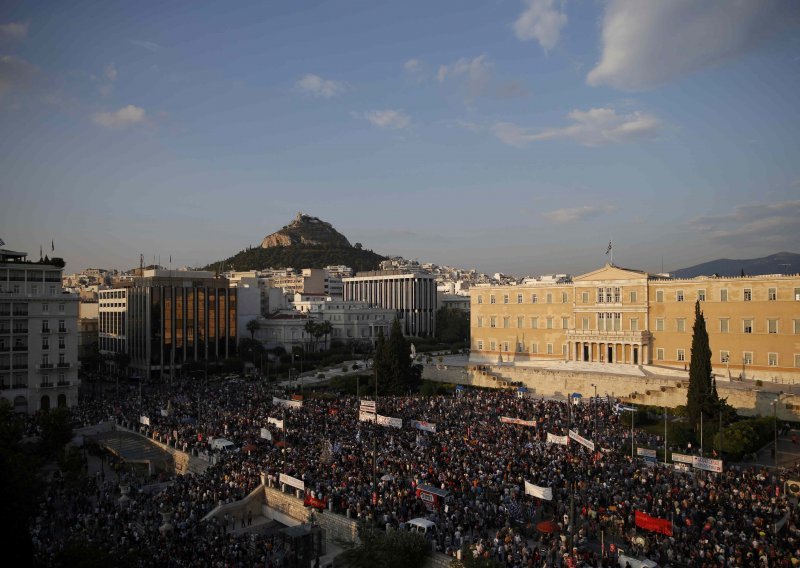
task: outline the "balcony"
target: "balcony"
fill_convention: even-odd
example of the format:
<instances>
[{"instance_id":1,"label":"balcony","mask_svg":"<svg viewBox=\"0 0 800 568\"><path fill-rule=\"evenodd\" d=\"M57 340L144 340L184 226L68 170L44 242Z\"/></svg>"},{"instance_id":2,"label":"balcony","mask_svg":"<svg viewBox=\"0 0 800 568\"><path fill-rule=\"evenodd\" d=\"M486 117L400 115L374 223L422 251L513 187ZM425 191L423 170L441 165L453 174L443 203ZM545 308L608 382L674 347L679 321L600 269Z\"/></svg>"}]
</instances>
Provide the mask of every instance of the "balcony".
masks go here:
<instances>
[{"instance_id":1,"label":"balcony","mask_svg":"<svg viewBox=\"0 0 800 568\"><path fill-rule=\"evenodd\" d=\"M29 332L29 328L25 327L19 327L13 329L13 333L16 334L26 334Z\"/></svg>"},{"instance_id":2,"label":"balcony","mask_svg":"<svg viewBox=\"0 0 800 568\"><path fill-rule=\"evenodd\" d=\"M50 328L48 327L42 327L41 329L41 333L50 333Z\"/></svg>"},{"instance_id":3,"label":"balcony","mask_svg":"<svg viewBox=\"0 0 800 568\"><path fill-rule=\"evenodd\" d=\"M65 327L59 327L58 330L59 333L67 333L67 328Z\"/></svg>"},{"instance_id":4,"label":"balcony","mask_svg":"<svg viewBox=\"0 0 800 568\"><path fill-rule=\"evenodd\" d=\"M55 368L53 363L42 363L36 366L37 370L46 370Z\"/></svg>"},{"instance_id":5,"label":"balcony","mask_svg":"<svg viewBox=\"0 0 800 568\"><path fill-rule=\"evenodd\" d=\"M43 382L39 384L39 389L55 388L56 385L54 383L48 382Z\"/></svg>"},{"instance_id":6,"label":"balcony","mask_svg":"<svg viewBox=\"0 0 800 568\"><path fill-rule=\"evenodd\" d=\"M62 369L67 369L71 368L71 363L69 362L61 362L57 363L57 368Z\"/></svg>"},{"instance_id":7,"label":"balcony","mask_svg":"<svg viewBox=\"0 0 800 568\"><path fill-rule=\"evenodd\" d=\"M611 343L626 343L645 344L650 342L650 331L621 331L581 330L568 330L566 334L568 340L588 342Z\"/></svg>"}]
</instances>

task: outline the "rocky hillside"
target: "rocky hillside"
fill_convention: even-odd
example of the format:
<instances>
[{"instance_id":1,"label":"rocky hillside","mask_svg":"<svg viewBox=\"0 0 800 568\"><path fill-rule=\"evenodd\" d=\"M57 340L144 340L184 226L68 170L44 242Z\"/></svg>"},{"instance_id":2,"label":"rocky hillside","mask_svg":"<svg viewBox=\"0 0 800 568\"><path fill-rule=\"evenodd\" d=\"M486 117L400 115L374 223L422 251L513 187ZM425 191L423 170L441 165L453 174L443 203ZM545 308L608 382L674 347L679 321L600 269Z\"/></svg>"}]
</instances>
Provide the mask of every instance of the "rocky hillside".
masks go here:
<instances>
[{"instance_id":1,"label":"rocky hillside","mask_svg":"<svg viewBox=\"0 0 800 568\"><path fill-rule=\"evenodd\" d=\"M380 262L386 258L370 250L365 250L359 242L352 246L346 237L334 229L331 224L315 217L298 213L294 220L280 230L265 237L262 241L260 247L250 247L223 261L217 261L204 268L208 270L255 270L269 267L276 268L294 267L298 269L305 268L322 268L329 265L347 265L357 271L376 270Z\"/></svg>"},{"instance_id":2,"label":"rocky hillside","mask_svg":"<svg viewBox=\"0 0 800 568\"><path fill-rule=\"evenodd\" d=\"M298 213L294 220L280 230L267 236L262 240L261 248L301 246L337 248L348 248L352 246L346 237L334 229L331 224L323 221L318 218Z\"/></svg>"}]
</instances>

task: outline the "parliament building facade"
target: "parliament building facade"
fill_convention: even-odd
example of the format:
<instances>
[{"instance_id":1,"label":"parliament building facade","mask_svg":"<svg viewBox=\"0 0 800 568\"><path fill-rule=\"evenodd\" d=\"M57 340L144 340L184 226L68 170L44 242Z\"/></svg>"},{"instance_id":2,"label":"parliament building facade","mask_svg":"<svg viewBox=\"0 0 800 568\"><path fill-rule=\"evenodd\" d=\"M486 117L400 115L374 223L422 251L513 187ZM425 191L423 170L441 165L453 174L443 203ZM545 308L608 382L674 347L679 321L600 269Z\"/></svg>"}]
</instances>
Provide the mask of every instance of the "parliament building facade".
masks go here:
<instances>
[{"instance_id":1,"label":"parliament building facade","mask_svg":"<svg viewBox=\"0 0 800 568\"><path fill-rule=\"evenodd\" d=\"M689 366L696 300L704 314L709 337L714 374L779 381L800 380L800 275L783 275L726 277L671 278L608 264L598 270L561 282L535 282L518 285L475 286L471 291L471 361L504 364L552 360L659 366L683 370Z\"/></svg>"}]
</instances>

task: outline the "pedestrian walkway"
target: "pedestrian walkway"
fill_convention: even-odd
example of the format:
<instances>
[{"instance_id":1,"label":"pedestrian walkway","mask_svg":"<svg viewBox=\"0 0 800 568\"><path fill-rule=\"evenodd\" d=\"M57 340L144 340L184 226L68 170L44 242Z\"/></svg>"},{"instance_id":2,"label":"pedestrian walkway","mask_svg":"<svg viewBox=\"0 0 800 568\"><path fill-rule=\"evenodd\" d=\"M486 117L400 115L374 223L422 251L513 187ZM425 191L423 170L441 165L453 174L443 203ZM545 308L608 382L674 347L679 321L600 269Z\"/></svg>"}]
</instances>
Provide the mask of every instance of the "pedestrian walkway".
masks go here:
<instances>
[{"instance_id":1,"label":"pedestrian walkway","mask_svg":"<svg viewBox=\"0 0 800 568\"><path fill-rule=\"evenodd\" d=\"M151 471L163 471L172 463L173 457L167 452L150 443L138 435L121 430L99 433L96 438L97 442L128 463L143 463L148 465Z\"/></svg>"}]
</instances>

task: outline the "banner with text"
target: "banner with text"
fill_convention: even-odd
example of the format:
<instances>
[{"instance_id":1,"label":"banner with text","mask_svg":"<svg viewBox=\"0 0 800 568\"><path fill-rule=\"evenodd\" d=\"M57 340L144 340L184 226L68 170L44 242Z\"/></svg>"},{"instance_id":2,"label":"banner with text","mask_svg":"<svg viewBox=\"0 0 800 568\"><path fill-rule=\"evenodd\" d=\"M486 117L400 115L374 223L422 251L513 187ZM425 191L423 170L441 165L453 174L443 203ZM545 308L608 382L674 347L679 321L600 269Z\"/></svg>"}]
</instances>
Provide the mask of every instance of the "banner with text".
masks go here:
<instances>
[{"instance_id":1,"label":"banner with text","mask_svg":"<svg viewBox=\"0 0 800 568\"><path fill-rule=\"evenodd\" d=\"M365 412L376 413L376 402L371 400L361 400L360 403L360 411Z\"/></svg>"},{"instance_id":2,"label":"banner with text","mask_svg":"<svg viewBox=\"0 0 800 568\"><path fill-rule=\"evenodd\" d=\"M425 421L410 420L410 425L416 429L434 433L436 433L436 424Z\"/></svg>"},{"instance_id":3,"label":"banner with text","mask_svg":"<svg viewBox=\"0 0 800 568\"><path fill-rule=\"evenodd\" d=\"M682 454L676 453L672 453L671 458L673 462L692 464L693 462L693 456L689 455Z\"/></svg>"},{"instance_id":4,"label":"banner with text","mask_svg":"<svg viewBox=\"0 0 800 568\"><path fill-rule=\"evenodd\" d=\"M384 426L390 426L396 428L402 428L402 419L394 417L384 416L377 414L377 423Z\"/></svg>"},{"instance_id":5,"label":"banner with text","mask_svg":"<svg viewBox=\"0 0 800 568\"><path fill-rule=\"evenodd\" d=\"M504 423L513 424L532 427L536 426L536 420L527 420L515 418L504 416L499 417L500 422Z\"/></svg>"},{"instance_id":6,"label":"banner with text","mask_svg":"<svg viewBox=\"0 0 800 568\"><path fill-rule=\"evenodd\" d=\"M377 416L373 413L360 411L359 414L359 421L363 421L374 422L376 418L374 417Z\"/></svg>"},{"instance_id":7,"label":"banner with text","mask_svg":"<svg viewBox=\"0 0 800 568\"><path fill-rule=\"evenodd\" d=\"M538 486L525 481L525 493L532 496L545 500L549 501L553 499L552 488L547 488Z\"/></svg>"},{"instance_id":8,"label":"banner with text","mask_svg":"<svg viewBox=\"0 0 800 568\"><path fill-rule=\"evenodd\" d=\"M553 443L563 445L569 445L569 436L564 436L556 435L548 432L547 437L547 443Z\"/></svg>"},{"instance_id":9,"label":"banner with text","mask_svg":"<svg viewBox=\"0 0 800 568\"><path fill-rule=\"evenodd\" d=\"M149 417L143 415L141 416L140 417L140 423L145 425L150 426L150 421Z\"/></svg>"},{"instance_id":10,"label":"banner with text","mask_svg":"<svg viewBox=\"0 0 800 568\"><path fill-rule=\"evenodd\" d=\"M692 465L697 469L708 471L712 472L721 473L723 469L723 464L722 460L708 458L697 456L693 456L693 460Z\"/></svg>"},{"instance_id":11,"label":"banner with text","mask_svg":"<svg viewBox=\"0 0 800 568\"><path fill-rule=\"evenodd\" d=\"M271 424L275 425L278 429L284 429L284 420L272 417L268 417L268 423Z\"/></svg>"},{"instance_id":12,"label":"banner with text","mask_svg":"<svg viewBox=\"0 0 800 568\"><path fill-rule=\"evenodd\" d=\"M302 408L302 401L281 399L273 396L273 404L279 406L283 406L293 408Z\"/></svg>"},{"instance_id":13,"label":"banner with text","mask_svg":"<svg viewBox=\"0 0 800 568\"><path fill-rule=\"evenodd\" d=\"M656 461L657 457L656 454L656 450L647 448L637 447L637 456L642 457L647 461Z\"/></svg>"},{"instance_id":14,"label":"banner with text","mask_svg":"<svg viewBox=\"0 0 800 568\"><path fill-rule=\"evenodd\" d=\"M568 432L570 438L574 440L580 444L586 447L592 451L595 449L595 443L581 436L576 432L570 429Z\"/></svg>"},{"instance_id":15,"label":"banner with text","mask_svg":"<svg viewBox=\"0 0 800 568\"><path fill-rule=\"evenodd\" d=\"M279 474L279 482L294 487L300 490L305 490L304 482L301 480L283 473Z\"/></svg>"}]
</instances>

